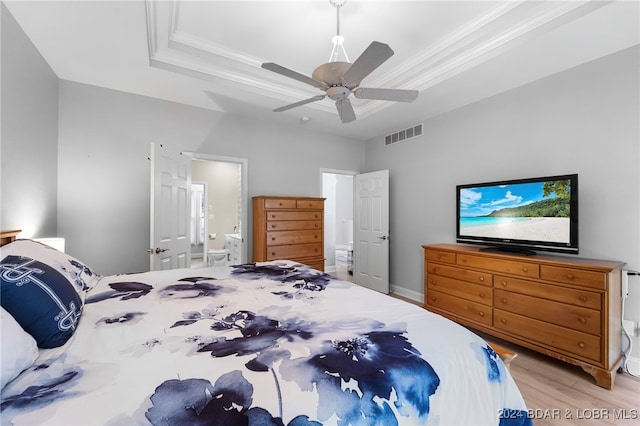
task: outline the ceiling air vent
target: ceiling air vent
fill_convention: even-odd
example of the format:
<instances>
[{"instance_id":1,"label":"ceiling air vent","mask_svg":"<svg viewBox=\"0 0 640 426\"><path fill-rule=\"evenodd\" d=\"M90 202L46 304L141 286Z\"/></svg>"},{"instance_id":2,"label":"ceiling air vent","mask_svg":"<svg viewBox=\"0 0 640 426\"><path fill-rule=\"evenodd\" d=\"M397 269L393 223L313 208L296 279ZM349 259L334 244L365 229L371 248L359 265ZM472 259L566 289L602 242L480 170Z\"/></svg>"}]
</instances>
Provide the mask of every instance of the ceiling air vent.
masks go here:
<instances>
[{"instance_id":1,"label":"ceiling air vent","mask_svg":"<svg viewBox=\"0 0 640 426\"><path fill-rule=\"evenodd\" d=\"M389 135L385 136L385 146L386 146L422 135L423 129L423 124L418 124L413 126L399 131Z\"/></svg>"}]
</instances>

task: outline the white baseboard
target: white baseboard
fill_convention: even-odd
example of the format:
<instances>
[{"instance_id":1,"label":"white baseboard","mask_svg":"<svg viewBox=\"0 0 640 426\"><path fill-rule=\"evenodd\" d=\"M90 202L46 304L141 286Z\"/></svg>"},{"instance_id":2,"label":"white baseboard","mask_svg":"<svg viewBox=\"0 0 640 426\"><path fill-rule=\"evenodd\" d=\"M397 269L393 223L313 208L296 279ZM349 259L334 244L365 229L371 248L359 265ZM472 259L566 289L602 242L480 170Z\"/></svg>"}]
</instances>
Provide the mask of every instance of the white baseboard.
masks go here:
<instances>
[{"instance_id":1,"label":"white baseboard","mask_svg":"<svg viewBox=\"0 0 640 426\"><path fill-rule=\"evenodd\" d=\"M330 265L332 266L326 265L325 264L324 271L324 272L329 273L333 273L337 271L337 266L335 265Z\"/></svg>"},{"instance_id":2,"label":"white baseboard","mask_svg":"<svg viewBox=\"0 0 640 426\"><path fill-rule=\"evenodd\" d=\"M425 303L424 302L424 294L420 293L398 286L390 284L390 291L398 295L415 301L421 304Z\"/></svg>"}]
</instances>

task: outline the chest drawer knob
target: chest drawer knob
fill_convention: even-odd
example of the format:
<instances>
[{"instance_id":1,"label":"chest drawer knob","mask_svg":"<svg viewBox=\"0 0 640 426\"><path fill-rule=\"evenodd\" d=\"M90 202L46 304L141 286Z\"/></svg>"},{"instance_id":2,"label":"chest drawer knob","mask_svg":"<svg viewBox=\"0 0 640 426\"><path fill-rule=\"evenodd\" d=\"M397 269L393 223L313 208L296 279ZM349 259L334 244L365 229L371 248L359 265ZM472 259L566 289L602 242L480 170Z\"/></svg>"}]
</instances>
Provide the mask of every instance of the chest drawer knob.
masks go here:
<instances>
[{"instance_id":1,"label":"chest drawer knob","mask_svg":"<svg viewBox=\"0 0 640 426\"><path fill-rule=\"evenodd\" d=\"M478 316L484 317L485 313L482 311L481 310L478 314L480 315Z\"/></svg>"},{"instance_id":2,"label":"chest drawer knob","mask_svg":"<svg viewBox=\"0 0 640 426\"><path fill-rule=\"evenodd\" d=\"M578 321L583 324L586 323L586 318L582 317L580 317L579 316Z\"/></svg>"},{"instance_id":3,"label":"chest drawer knob","mask_svg":"<svg viewBox=\"0 0 640 426\"><path fill-rule=\"evenodd\" d=\"M586 344L583 342L579 342L578 346L583 349L586 348Z\"/></svg>"},{"instance_id":4,"label":"chest drawer knob","mask_svg":"<svg viewBox=\"0 0 640 426\"><path fill-rule=\"evenodd\" d=\"M505 281L501 281L500 283L503 287L507 287L507 282Z\"/></svg>"},{"instance_id":5,"label":"chest drawer knob","mask_svg":"<svg viewBox=\"0 0 640 426\"><path fill-rule=\"evenodd\" d=\"M499 321L503 324L507 324L507 320L503 318Z\"/></svg>"},{"instance_id":6,"label":"chest drawer knob","mask_svg":"<svg viewBox=\"0 0 640 426\"><path fill-rule=\"evenodd\" d=\"M585 296L579 296L579 300L582 302L586 302L587 301L587 297Z\"/></svg>"},{"instance_id":7,"label":"chest drawer knob","mask_svg":"<svg viewBox=\"0 0 640 426\"><path fill-rule=\"evenodd\" d=\"M436 301L436 297L434 295L432 298L431 296L431 301L434 302Z\"/></svg>"},{"instance_id":8,"label":"chest drawer knob","mask_svg":"<svg viewBox=\"0 0 640 426\"><path fill-rule=\"evenodd\" d=\"M567 274L567 279L573 280L575 277L571 274Z\"/></svg>"},{"instance_id":9,"label":"chest drawer knob","mask_svg":"<svg viewBox=\"0 0 640 426\"><path fill-rule=\"evenodd\" d=\"M483 282L485 279L482 275L479 279L479 281Z\"/></svg>"},{"instance_id":10,"label":"chest drawer knob","mask_svg":"<svg viewBox=\"0 0 640 426\"><path fill-rule=\"evenodd\" d=\"M481 298L485 298L485 293L480 293L479 296Z\"/></svg>"},{"instance_id":11,"label":"chest drawer knob","mask_svg":"<svg viewBox=\"0 0 640 426\"><path fill-rule=\"evenodd\" d=\"M503 304L507 304L508 302L509 301L505 298L502 298L501 301Z\"/></svg>"},{"instance_id":12,"label":"chest drawer knob","mask_svg":"<svg viewBox=\"0 0 640 426\"><path fill-rule=\"evenodd\" d=\"M436 280L432 280L431 283L432 285L436 285L437 283L437 281Z\"/></svg>"},{"instance_id":13,"label":"chest drawer knob","mask_svg":"<svg viewBox=\"0 0 640 426\"><path fill-rule=\"evenodd\" d=\"M528 272L528 268L527 267L523 267L522 270L524 272Z\"/></svg>"}]
</instances>

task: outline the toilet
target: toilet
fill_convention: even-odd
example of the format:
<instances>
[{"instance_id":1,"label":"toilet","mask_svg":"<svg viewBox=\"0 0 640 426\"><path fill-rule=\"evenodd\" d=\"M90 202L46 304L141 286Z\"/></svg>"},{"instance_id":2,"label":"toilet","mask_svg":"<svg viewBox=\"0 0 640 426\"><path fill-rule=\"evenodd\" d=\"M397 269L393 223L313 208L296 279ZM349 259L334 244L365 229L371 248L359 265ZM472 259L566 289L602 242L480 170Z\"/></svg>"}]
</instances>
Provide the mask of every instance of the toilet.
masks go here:
<instances>
[{"instance_id":1,"label":"toilet","mask_svg":"<svg viewBox=\"0 0 640 426\"><path fill-rule=\"evenodd\" d=\"M208 266L226 266L227 262L227 249L212 249L207 251L208 259Z\"/></svg>"}]
</instances>

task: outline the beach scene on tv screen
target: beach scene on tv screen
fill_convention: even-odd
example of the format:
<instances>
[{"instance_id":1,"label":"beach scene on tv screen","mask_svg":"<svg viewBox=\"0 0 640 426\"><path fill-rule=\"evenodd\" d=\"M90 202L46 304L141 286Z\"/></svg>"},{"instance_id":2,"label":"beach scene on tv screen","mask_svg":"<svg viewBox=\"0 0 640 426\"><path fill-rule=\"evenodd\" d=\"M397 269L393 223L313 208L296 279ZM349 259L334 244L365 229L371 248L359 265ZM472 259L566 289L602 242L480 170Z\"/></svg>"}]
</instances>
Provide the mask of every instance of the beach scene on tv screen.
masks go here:
<instances>
[{"instance_id":1,"label":"beach scene on tv screen","mask_svg":"<svg viewBox=\"0 0 640 426\"><path fill-rule=\"evenodd\" d=\"M564 243L570 243L570 180L555 180L543 182L521 183L506 185L484 186L460 189L460 235L464 236Z\"/></svg>"}]
</instances>

